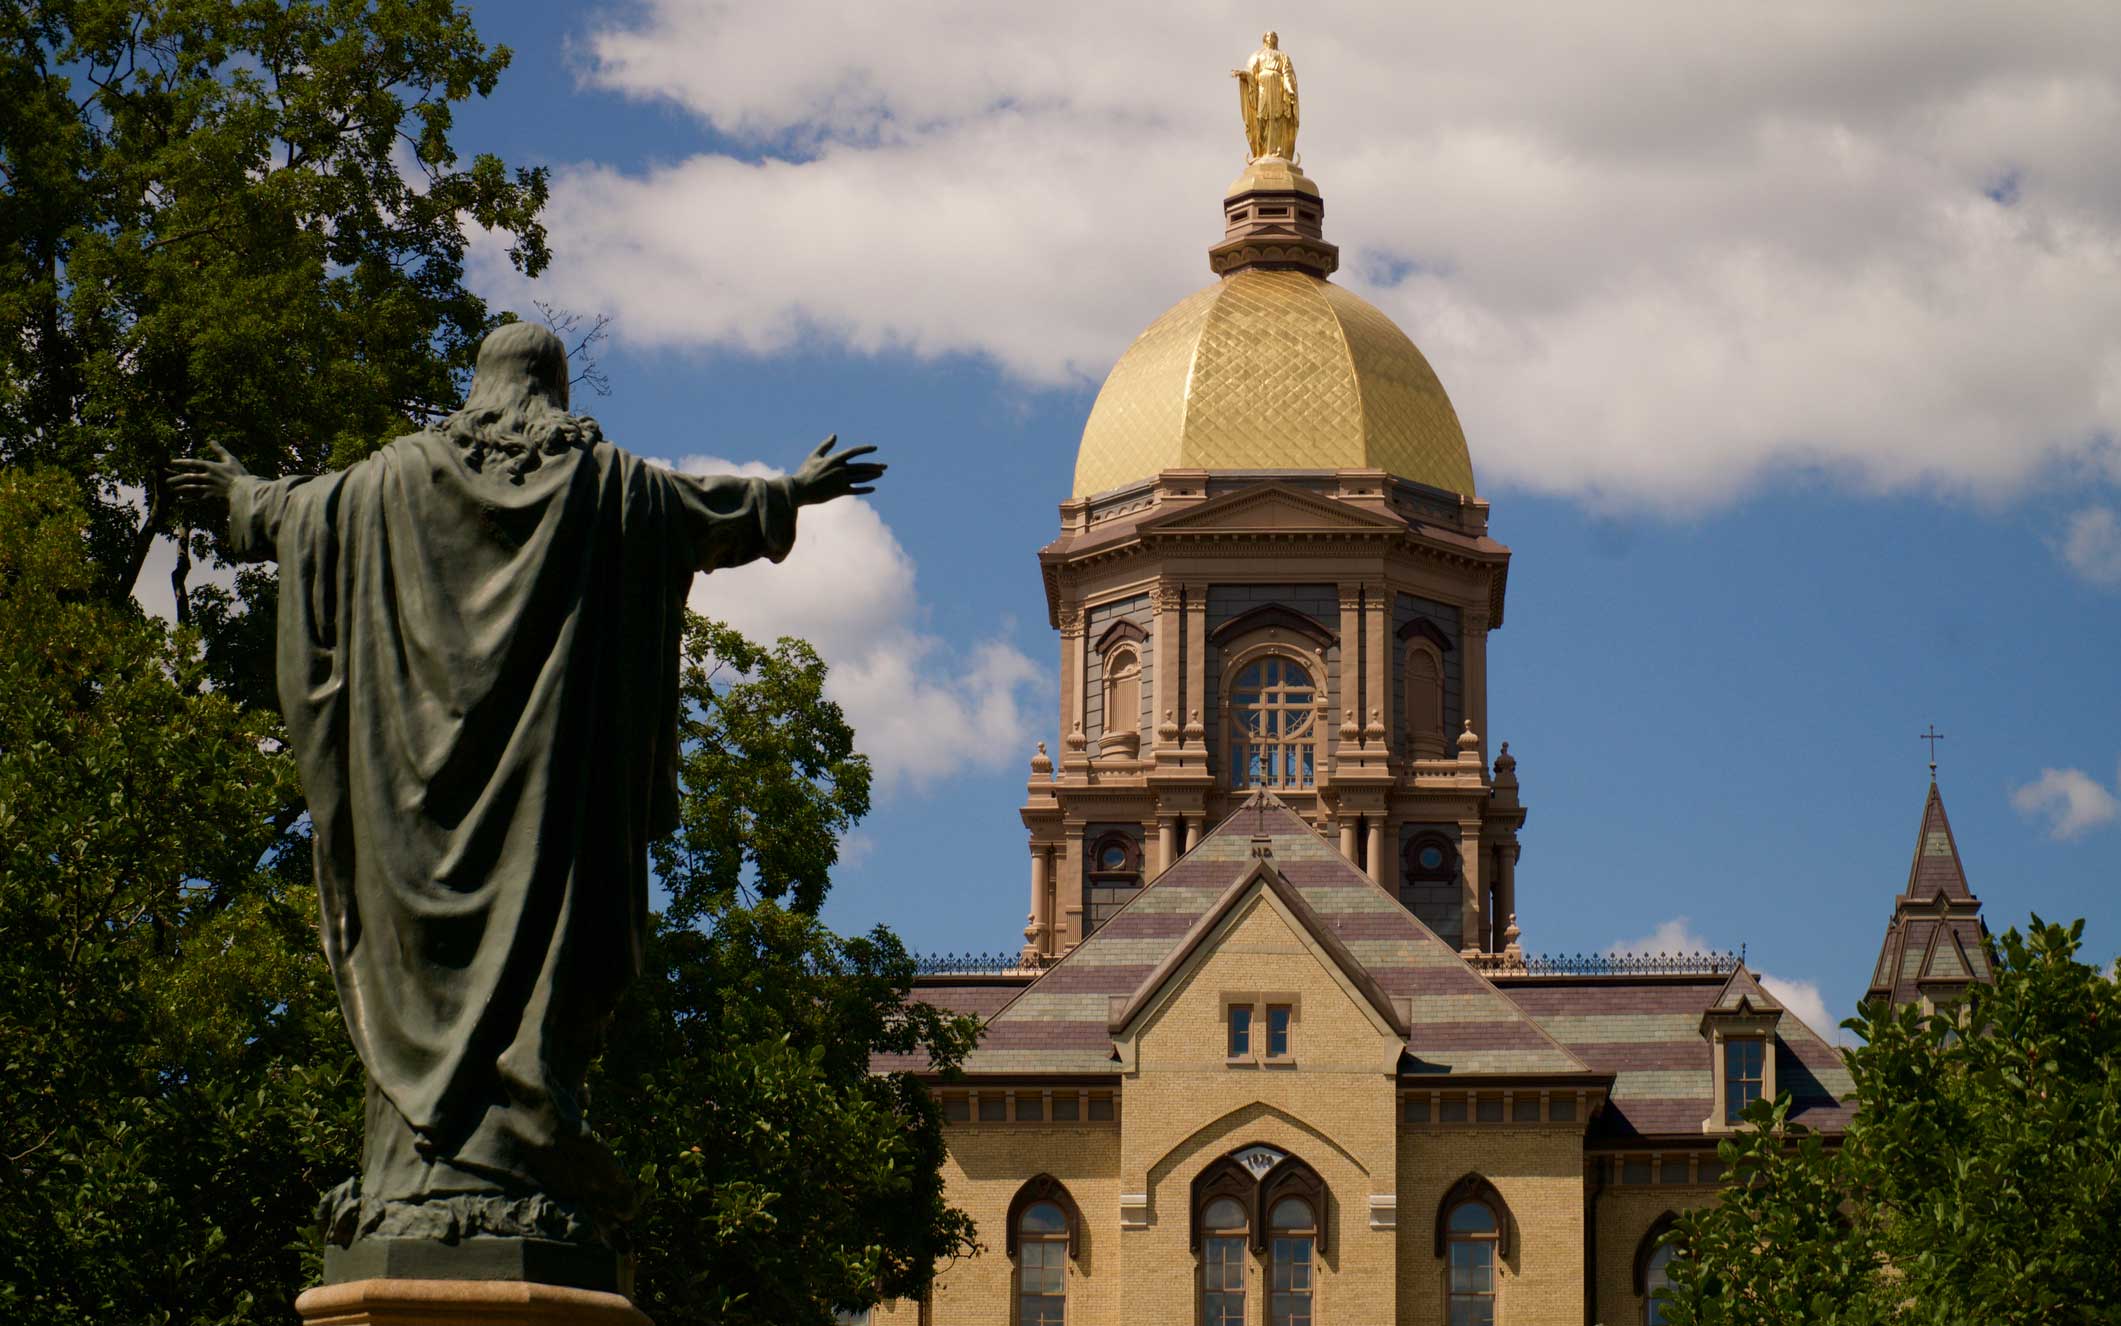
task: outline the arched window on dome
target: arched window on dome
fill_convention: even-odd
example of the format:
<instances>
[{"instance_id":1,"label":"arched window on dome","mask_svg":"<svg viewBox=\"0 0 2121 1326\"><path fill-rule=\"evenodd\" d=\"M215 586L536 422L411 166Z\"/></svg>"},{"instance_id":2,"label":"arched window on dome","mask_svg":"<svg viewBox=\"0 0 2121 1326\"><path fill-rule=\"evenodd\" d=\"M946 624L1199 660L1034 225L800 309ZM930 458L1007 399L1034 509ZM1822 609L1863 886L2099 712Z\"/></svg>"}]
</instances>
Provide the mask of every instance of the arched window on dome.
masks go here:
<instances>
[{"instance_id":1,"label":"arched window on dome","mask_svg":"<svg viewBox=\"0 0 2121 1326\"><path fill-rule=\"evenodd\" d=\"M1103 719L1106 732L1114 734L1130 731L1138 732L1141 703L1141 669L1139 648L1131 642L1114 646L1104 657Z\"/></svg>"},{"instance_id":2,"label":"arched window on dome","mask_svg":"<svg viewBox=\"0 0 2121 1326\"><path fill-rule=\"evenodd\" d=\"M1249 1224L1245 1205L1232 1195L1208 1196L1199 1213L1200 1271L1200 1326L1246 1326L1246 1247Z\"/></svg>"},{"instance_id":3,"label":"arched window on dome","mask_svg":"<svg viewBox=\"0 0 2121 1326\"><path fill-rule=\"evenodd\" d=\"M1407 646L1405 673L1405 708L1409 749L1416 759L1443 759L1449 752L1445 714L1444 662L1440 652L1430 640L1418 638Z\"/></svg>"},{"instance_id":4,"label":"arched window on dome","mask_svg":"<svg viewBox=\"0 0 2121 1326\"><path fill-rule=\"evenodd\" d=\"M1232 787L1308 788L1315 786L1319 693L1310 670L1296 659L1276 652L1253 657L1238 669L1227 691L1228 777Z\"/></svg>"}]
</instances>

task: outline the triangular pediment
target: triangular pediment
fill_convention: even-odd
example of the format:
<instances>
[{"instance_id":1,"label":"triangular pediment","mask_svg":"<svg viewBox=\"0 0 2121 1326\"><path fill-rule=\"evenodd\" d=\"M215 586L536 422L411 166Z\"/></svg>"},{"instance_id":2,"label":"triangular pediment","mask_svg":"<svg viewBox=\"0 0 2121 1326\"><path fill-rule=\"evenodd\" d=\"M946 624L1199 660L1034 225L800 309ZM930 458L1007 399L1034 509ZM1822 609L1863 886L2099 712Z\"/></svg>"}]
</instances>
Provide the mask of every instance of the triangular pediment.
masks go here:
<instances>
[{"instance_id":1,"label":"triangular pediment","mask_svg":"<svg viewBox=\"0 0 2121 1326\"><path fill-rule=\"evenodd\" d=\"M1265 856L1238 877L1123 1003L1116 1000L1109 1029L1115 1037L1125 1037L1180 983L1181 975L1198 965L1246 914L1263 905L1279 915L1285 926L1305 944L1379 1027L1403 1042L1410 1030L1405 1016L1327 922Z\"/></svg>"},{"instance_id":2,"label":"triangular pediment","mask_svg":"<svg viewBox=\"0 0 2121 1326\"><path fill-rule=\"evenodd\" d=\"M1221 532L1389 534L1406 531L1403 521L1285 484L1267 482L1209 499L1200 504L1151 517L1140 526L1141 535Z\"/></svg>"}]
</instances>

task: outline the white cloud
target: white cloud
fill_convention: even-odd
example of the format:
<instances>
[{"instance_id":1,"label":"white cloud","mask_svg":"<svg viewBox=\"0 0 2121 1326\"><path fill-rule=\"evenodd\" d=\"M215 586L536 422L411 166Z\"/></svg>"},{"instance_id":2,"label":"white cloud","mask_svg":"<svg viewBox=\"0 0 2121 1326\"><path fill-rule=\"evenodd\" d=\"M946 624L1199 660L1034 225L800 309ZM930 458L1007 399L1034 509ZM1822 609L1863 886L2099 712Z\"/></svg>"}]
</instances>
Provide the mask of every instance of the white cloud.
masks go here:
<instances>
[{"instance_id":1,"label":"white cloud","mask_svg":"<svg viewBox=\"0 0 2121 1326\"><path fill-rule=\"evenodd\" d=\"M2065 562L2086 582L2105 587L2121 586L2121 519L2112 508L2094 506L2078 511L2069 518L2059 551Z\"/></svg>"},{"instance_id":2,"label":"white cloud","mask_svg":"<svg viewBox=\"0 0 2121 1326\"><path fill-rule=\"evenodd\" d=\"M1029 658L998 634L961 651L920 627L925 614L916 589L916 566L871 504L850 497L802 511L794 550L780 565L761 562L715 572L695 581L690 606L766 643L787 634L808 640L831 667L826 693L845 708L861 751L871 756L881 790L888 794L905 782L919 787L967 768L994 769L1025 760L1034 726L1027 705L1045 679ZM773 475L770 467L695 456L678 463L685 472Z\"/></svg>"},{"instance_id":3,"label":"white cloud","mask_svg":"<svg viewBox=\"0 0 2121 1326\"><path fill-rule=\"evenodd\" d=\"M1712 951L1709 942L1691 928L1690 918L1682 915L1664 921L1649 934L1635 939L1618 941L1608 947L1607 953L1613 955L1697 954Z\"/></svg>"},{"instance_id":4,"label":"white cloud","mask_svg":"<svg viewBox=\"0 0 2121 1326\"><path fill-rule=\"evenodd\" d=\"M2060 769L2044 768L2039 778L2012 791L2012 804L2022 815L2047 818L2049 836L2059 841L2070 841L2114 821L2121 813L2121 800L2091 776L2077 768Z\"/></svg>"},{"instance_id":5,"label":"white cloud","mask_svg":"<svg viewBox=\"0 0 2121 1326\"><path fill-rule=\"evenodd\" d=\"M1326 191L1345 281L1376 300L1424 345L1465 419L1484 481L1648 506L1727 498L1775 472L1821 472L1857 487L2003 495L2050 473L2121 476L2121 178L2107 166L2121 127L2121 8L2084 6L2025 11L1922 3L1742 5L1473 6L1433 3L1326 7L1282 35L1303 76L1305 165ZM618 335L640 343L780 349L812 336L868 350L984 355L1033 383L1096 379L1157 311L1207 278L1203 248L1219 236L1219 194L1243 162L1228 77L1257 34L1251 12L1234 6L1001 6L958 0L851 7L823 0L764 5L648 0L587 34L588 81L683 109L748 154L700 153L627 173L589 162L559 168L548 218L558 259L544 282L559 303L615 313ZM490 242L479 269L503 299L517 292Z\"/></svg>"},{"instance_id":6,"label":"white cloud","mask_svg":"<svg viewBox=\"0 0 2121 1326\"><path fill-rule=\"evenodd\" d=\"M1829 1044L1840 1045L1849 1043L1849 1033L1837 1026L1840 1020L1829 1015L1819 987L1813 981L1787 980L1762 972L1756 975L1763 988L1784 1005L1788 1013L1797 1017L1818 1036Z\"/></svg>"}]
</instances>

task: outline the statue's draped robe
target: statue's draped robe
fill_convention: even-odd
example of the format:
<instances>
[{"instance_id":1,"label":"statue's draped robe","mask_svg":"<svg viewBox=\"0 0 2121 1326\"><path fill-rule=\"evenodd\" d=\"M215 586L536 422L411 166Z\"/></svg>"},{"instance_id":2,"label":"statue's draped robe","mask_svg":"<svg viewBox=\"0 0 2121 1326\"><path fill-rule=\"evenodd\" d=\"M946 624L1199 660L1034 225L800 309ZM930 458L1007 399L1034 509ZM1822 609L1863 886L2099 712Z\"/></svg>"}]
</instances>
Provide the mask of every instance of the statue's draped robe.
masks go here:
<instances>
[{"instance_id":1,"label":"statue's draped robe","mask_svg":"<svg viewBox=\"0 0 2121 1326\"><path fill-rule=\"evenodd\" d=\"M371 1080L361 1195L372 1201L414 1201L441 1194L542 1192L599 1203L624 1186L607 1154L587 1134L576 1094L619 993L637 972L646 929L646 845L675 824L679 653L686 591L695 572L788 553L796 512L787 480L699 479L648 464L603 441L554 453L519 478L499 453L475 470L449 438L427 432L399 439L350 469L312 478L238 481L230 505L237 552L279 561L278 681L312 819L324 943L350 1033Z\"/></svg>"}]
</instances>

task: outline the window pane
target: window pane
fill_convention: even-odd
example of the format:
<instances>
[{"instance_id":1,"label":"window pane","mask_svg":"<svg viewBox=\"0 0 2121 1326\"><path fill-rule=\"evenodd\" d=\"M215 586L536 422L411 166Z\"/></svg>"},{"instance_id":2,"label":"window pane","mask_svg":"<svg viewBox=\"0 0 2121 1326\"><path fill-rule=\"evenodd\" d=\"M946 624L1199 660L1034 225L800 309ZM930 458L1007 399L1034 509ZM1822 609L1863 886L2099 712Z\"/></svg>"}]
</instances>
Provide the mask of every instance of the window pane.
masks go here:
<instances>
[{"instance_id":1,"label":"window pane","mask_svg":"<svg viewBox=\"0 0 2121 1326\"><path fill-rule=\"evenodd\" d=\"M1427 1097L1410 1097L1405 1100L1404 1115L1405 1121L1411 1123L1427 1123L1430 1117L1430 1103Z\"/></svg>"},{"instance_id":2,"label":"window pane","mask_svg":"<svg viewBox=\"0 0 2121 1326\"><path fill-rule=\"evenodd\" d=\"M1270 1227L1277 1229L1294 1230L1313 1228L1313 1215L1308 1203L1299 1198L1285 1198L1276 1203L1270 1215Z\"/></svg>"},{"instance_id":3,"label":"window pane","mask_svg":"<svg viewBox=\"0 0 2121 1326\"><path fill-rule=\"evenodd\" d=\"M1090 1121L1112 1121L1115 1116L1115 1101L1110 1096L1092 1096L1089 1101L1089 1112L1088 1116Z\"/></svg>"},{"instance_id":4,"label":"window pane","mask_svg":"<svg viewBox=\"0 0 2121 1326\"><path fill-rule=\"evenodd\" d=\"M1016 1099L1016 1120L1021 1121L1044 1121L1044 1103L1041 1097L1033 1095L1019 1095Z\"/></svg>"},{"instance_id":5,"label":"window pane","mask_svg":"<svg viewBox=\"0 0 2121 1326\"><path fill-rule=\"evenodd\" d=\"M1052 1102L1051 1116L1054 1121L1075 1121L1079 1119L1080 1101L1075 1095L1055 1096Z\"/></svg>"},{"instance_id":6,"label":"window pane","mask_svg":"<svg viewBox=\"0 0 2121 1326\"><path fill-rule=\"evenodd\" d=\"M1243 1230L1248 1223L1241 1205L1231 1198L1218 1198L1211 1202L1203 1212L1202 1221L1204 1228L1215 1230Z\"/></svg>"},{"instance_id":7,"label":"window pane","mask_svg":"<svg viewBox=\"0 0 2121 1326\"><path fill-rule=\"evenodd\" d=\"M1040 1201L1028 1206L1019 1218L1019 1230L1028 1234L1064 1233L1066 1229L1066 1219L1060 1208L1055 1203Z\"/></svg>"},{"instance_id":8,"label":"window pane","mask_svg":"<svg viewBox=\"0 0 2121 1326\"><path fill-rule=\"evenodd\" d=\"M1442 1099L1440 1106L1440 1121L1448 1123L1455 1122L1465 1122L1467 1117L1467 1106L1464 1097Z\"/></svg>"},{"instance_id":9,"label":"window pane","mask_svg":"<svg viewBox=\"0 0 2121 1326\"><path fill-rule=\"evenodd\" d=\"M1252 1009L1249 1005L1230 1005L1228 1011L1228 1054L1233 1057L1248 1055L1250 1051L1250 1040Z\"/></svg>"},{"instance_id":10,"label":"window pane","mask_svg":"<svg viewBox=\"0 0 2121 1326\"><path fill-rule=\"evenodd\" d=\"M1496 1229L1495 1215L1483 1201L1467 1201L1453 1208L1449 1218L1448 1227L1453 1232L1493 1233Z\"/></svg>"},{"instance_id":11,"label":"window pane","mask_svg":"<svg viewBox=\"0 0 2121 1326\"><path fill-rule=\"evenodd\" d=\"M1651 1181L1651 1162L1646 1159L1628 1159L1623 1162L1621 1183L1632 1185L1648 1185Z\"/></svg>"},{"instance_id":12,"label":"window pane","mask_svg":"<svg viewBox=\"0 0 2121 1326\"><path fill-rule=\"evenodd\" d=\"M1449 1288L1452 1295L1492 1293L1494 1243L1485 1240L1475 1241L1454 1241L1450 1246L1449 1273Z\"/></svg>"},{"instance_id":13,"label":"window pane","mask_svg":"<svg viewBox=\"0 0 2121 1326\"><path fill-rule=\"evenodd\" d=\"M1687 1171L1688 1167L1686 1159L1676 1159L1668 1158L1660 1162L1659 1175L1659 1182L1668 1185L1684 1184L1688 1182Z\"/></svg>"},{"instance_id":14,"label":"window pane","mask_svg":"<svg viewBox=\"0 0 2121 1326\"><path fill-rule=\"evenodd\" d=\"M981 1096L978 1100L978 1118L982 1121L1003 1121L1006 1117L1006 1100L1003 1096L990 1094Z\"/></svg>"},{"instance_id":15,"label":"window pane","mask_svg":"<svg viewBox=\"0 0 2121 1326\"><path fill-rule=\"evenodd\" d=\"M1477 1101L1476 1110L1476 1120L1482 1122L1501 1122L1504 1116L1502 1101L1498 1098L1482 1098Z\"/></svg>"},{"instance_id":16,"label":"window pane","mask_svg":"<svg viewBox=\"0 0 2121 1326\"><path fill-rule=\"evenodd\" d=\"M1512 1100L1512 1120L1518 1122L1537 1122L1540 1118L1540 1103L1537 1097L1518 1096Z\"/></svg>"},{"instance_id":17,"label":"window pane","mask_svg":"<svg viewBox=\"0 0 2121 1326\"><path fill-rule=\"evenodd\" d=\"M971 1114L970 1102L965 1096L954 1095L943 1098L943 1112L946 1120L956 1122L969 1121Z\"/></svg>"},{"instance_id":18,"label":"window pane","mask_svg":"<svg viewBox=\"0 0 2121 1326\"><path fill-rule=\"evenodd\" d=\"M1267 1049L1269 1056L1287 1056L1290 1051L1290 1035L1292 1008L1287 1005L1269 1005L1267 1012L1268 1044Z\"/></svg>"},{"instance_id":19,"label":"window pane","mask_svg":"<svg viewBox=\"0 0 2121 1326\"><path fill-rule=\"evenodd\" d=\"M1573 1121L1576 1116L1576 1103L1573 1097L1562 1097L1557 1096L1549 1099L1549 1118L1553 1121Z\"/></svg>"}]
</instances>

